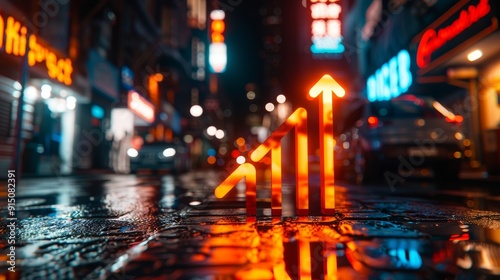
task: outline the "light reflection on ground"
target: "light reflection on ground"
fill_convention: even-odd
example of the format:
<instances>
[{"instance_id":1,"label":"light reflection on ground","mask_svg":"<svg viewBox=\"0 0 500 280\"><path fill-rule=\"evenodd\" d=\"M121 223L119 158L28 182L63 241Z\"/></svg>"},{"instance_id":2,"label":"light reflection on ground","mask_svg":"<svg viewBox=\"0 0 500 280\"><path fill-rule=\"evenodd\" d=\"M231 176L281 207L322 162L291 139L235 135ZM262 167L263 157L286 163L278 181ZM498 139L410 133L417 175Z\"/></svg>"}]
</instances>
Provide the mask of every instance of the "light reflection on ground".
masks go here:
<instances>
[{"instance_id":1,"label":"light reflection on ground","mask_svg":"<svg viewBox=\"0 0 500 280\"><path fill-rule=\"evenodd\" d=\"M18 215L20 222L18 257L20 270L26 279L50 275L61 279L140 279L247 279L436 279L464 277L468 279L500 277L500 214L487 209L496 205L486 203L489 199L475 195L475 201L482 201L485 210L463 208L455 202L462 201L465 206L470 197L466 194L460 197L458 192L435 194L421 188L408 188L392 194L387 188L365 188L357 186L336 186L336 213L331 216L320 216L319 189L311 189L310 206L315 215L297 217L294 212L296 194L292 183L283 184L283 217L271 217L271 187L264 185L257 185L257 217L246 217L245 188L234 188L225 199L216 199L210 196L217 183L216 177L203 174L191 174L184 180L170 176L160 178L125 176L111 176L99 179L65 179L58 184L42 180L20 189ZM0 254L0 260L5 260L5 254Z\"/></svg>"}]
</instances>

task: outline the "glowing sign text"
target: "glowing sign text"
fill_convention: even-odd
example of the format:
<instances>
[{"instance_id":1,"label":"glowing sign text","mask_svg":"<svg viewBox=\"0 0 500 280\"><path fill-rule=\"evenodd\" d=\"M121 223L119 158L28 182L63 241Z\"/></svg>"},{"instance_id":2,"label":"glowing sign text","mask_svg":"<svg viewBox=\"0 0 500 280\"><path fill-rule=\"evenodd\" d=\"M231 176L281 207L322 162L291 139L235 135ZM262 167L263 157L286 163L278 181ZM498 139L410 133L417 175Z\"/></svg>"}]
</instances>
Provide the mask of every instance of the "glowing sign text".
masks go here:
<instances>
[{"instance_id":1,"label":"glowing sign text","mask_svg":"<svg viewBox=\"0 0 500 280\"><path fill-rule=\"evenodd\" d=\"M27 35L27 28L13 18L9 16L5 22L3 17L0 14L0 48L4 48L6 54L17 56L22 56L26 55L27 43L29 48L28 53L28 62L29 66L33 66L37 63L45 62L48 72L47 71L49 77L57 80L67 85L72 85L72 77L71 77L73 70L72 61L68 58L62 58L57 56L55 52L42 45L36 35Z\"/></svg>"},{"instance_id":2,"label":"glowing sign text","mask_svg":"<svg viewBox=\"0 0 500 280\"><path fill-rule=\"evenodd\" d=\"M412 75L410 71L410 65L411 61L408 51L402 49L396 56L392 58L379 69L367 79L367 97L369 101L386 100L396 97L406 92L412 83Z\"/></svg>"},{"instance_id":3,"label":"glowing sign text","mask_svg":"<svg viewBox=\"0 0 500 280\"><path fill-rule=\"evenodd\" d=\"M342 10L341 6L337 2L340 0L311 0L311 6L310 6L312 22L311 28L312 40L311 52L316 54L325 53L342 53L345 49L342 43L341 28L340 14Z\"/></svg>"},{"instance_id":4,"label":"glowing sign text","mask_svg":"<svg viewBox=\"0 0 500 280\"><path fill-rule=\"evenodd\" d=\"M154 106L144 98L140 96L137 92L133 91L129 91L128 94L128 106L131 111L146 121L150 123L154 122L155 118L155 115Z\"/></svg>"},{"instance_id":5,"label":"glowing sign text","mask_svg":"<svg viewBox=\"0 0 500 280\"><path fill-rule=\"evenodd\" d=\"M302 108L298 108L289 116L285 122L251 153L250 157L255 162L261 161L270 151L272 160L271 199L272 215L282 215L282 197L281 180L282 176L281 143L282 138L295 127L296 187L296 203L298 215L307 215L309 211L308 156L307 111ZM311 99L323 94L320 104L320 147L323 156L321 160L321 210L323 214L333 214L335 209L334 174L333 175L334 165L333 150L334 146L333 131L333 92L339 97L345 96L345 91L330 75L324 75L311 89L308 96ZM215 190L216 198L223 198L241 179L246 178L247 215L255 215L256 211L255 198L255 185L256 171L254 166L249 163L244 163L231 173Z\"/></svg>"},{"instance_id":6,"label":"glowing sign text","mask_svg":"<svg viewBox=\"0 0 500 280\"><path fill-rule=\"evenodd\" d=\"M481 0L477 6L471 5L461 11L459 17L449 25L438 30L432 28L428 29L423 33L417 51L417 56L416 58L417 64L420 68L424 68L430 63L433 53L444 45L449 41L464 31L480 19L486 16L491 10L488 0Z\"/></svg>"}]
</instances>

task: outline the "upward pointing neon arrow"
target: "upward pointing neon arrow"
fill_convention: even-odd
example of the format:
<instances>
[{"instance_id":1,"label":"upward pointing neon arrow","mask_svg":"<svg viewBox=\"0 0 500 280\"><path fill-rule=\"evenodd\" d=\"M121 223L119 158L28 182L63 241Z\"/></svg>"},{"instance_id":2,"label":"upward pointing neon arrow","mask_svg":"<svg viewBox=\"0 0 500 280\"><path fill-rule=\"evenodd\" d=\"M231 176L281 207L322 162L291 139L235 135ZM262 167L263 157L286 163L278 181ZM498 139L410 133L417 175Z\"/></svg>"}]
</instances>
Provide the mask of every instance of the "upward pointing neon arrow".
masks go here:
<instances>
[{"instance_id":1,"label":"upward pointing neon arrow","mask_svg":"<svg viewBox=\"0 0 500 280\"><path fill-rule=\"evenodd\" d=\"M321 201L321 210L324 215L334 214L335 210L334 172L334 151L333 122L333 92L339 97L343 97L345 94L345 90L329 75L324 75L309 91L308 99L313 99L317 97L322 93L322 99L320 99L319 110L319 122L320 140L320 152L322 156L320 163Z\"/></svg>"}]
</instances>

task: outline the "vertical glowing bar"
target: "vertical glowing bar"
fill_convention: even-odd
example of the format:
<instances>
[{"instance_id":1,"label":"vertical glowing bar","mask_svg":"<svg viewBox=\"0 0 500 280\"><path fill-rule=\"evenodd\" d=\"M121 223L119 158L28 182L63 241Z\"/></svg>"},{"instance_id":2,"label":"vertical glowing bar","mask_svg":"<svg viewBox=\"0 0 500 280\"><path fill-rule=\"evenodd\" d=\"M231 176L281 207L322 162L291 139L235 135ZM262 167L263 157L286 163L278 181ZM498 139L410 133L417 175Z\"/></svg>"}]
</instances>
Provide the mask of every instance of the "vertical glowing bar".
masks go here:
<instances>
[{"instance_id":1,"label":"vertical glowing bar","mask_svg":"<svg viewBox=\"0 0 500 280\"><path fill-rule=\"evenodd\" d=\"M332 103L333 97L331 90L323 90L322 103L319 110L320 118L320 148L322 156L320 165L321 189L321 210L323 214L335 214L335 206L334 175L334 150L333 127L333 107Z\"/></svg>"},{"instance_id":2,"label":"vertical glowing bar","mask_svg":"<svg viewBox=\"0 0 500 280\"><path fill-rule=\"evenodd\" d=\"M298 114L298 124L295 130L295 134L296 156L295 154L296 166L296 213L299 215L307 215L309 211L308 178L308 170L309 166L308 161L308 157L307 114L306 110L301 108L301 111L297 110Z\"/></svg>"},{"instance_id":3,"label":"vertical glowing bar","mask_svg":"<svg viewBox=\"0 0 500 280\"><path fill-rule=\"evenodd\" d=\"M300 280L311 280L311 258L310 245L309 241L299 240L299 274Z\"/></svg>"},{"instance_id":4,"label":"vertical glowing bar","mask_svg":"<svg viewBox=\"0 0 500 280\"><path fill-rule=\"evenodd\" d=\"M296 141L295 146L296 166L297 202L296 200L297 214L302 215L307 215L309 207L308 190L308 148L307 125L307 111L303 108L297 108L281 126L277 129L258 147L253 151L249 158L258 163L270 150L272 158L272 192L279 186L281 193L281 154L277 155L276 151L271 151L276 148L281 148L281 139L293 128L295 128L295 137ZM275 168L279 165L280 168ZM278 183L278 178L280 178Z\"/></svg>"},{"instance_id":5,"label":"vertical glowing bar","mask_svg":"<svg viewBox=\"0 0 500 280\"><path fill-rule=\"evenodd\" d=\"M247 215L254 216L256 215L256 169L252 164L248 163L244 163L237 167L215 190L214 193L217 198L223 198L241 179L246 178L246 209Z\"/></svg>"},{"instance_id":6,"label":"vertical glowing bar","mask_svg":"<svg viewBox=\"0 0 500 280\"><path fill-rule=\"evenodd\" d=\"M274 279L279 280L292 280L286 271L286 269L285 262L282 262L278 264L273 266L273 273Z\"/></svg>"},{"instance_id":7,"label":"vertical glowing bar","mask_svg":"<svg viewBox=\"0 0 500 280\"><path fill-rule=\"evenodd\" d=\"M271 204L272 212L271 210L273 216L278 216L282 215L282 168L281 145L272 148L271 151L272 164L271 169L272 176L271 189Z\"/></svg>"},{"instance_id":8,"label":"vertical glowing bar","mask_svg":"<svg viewBox=\"0 0 500 280\"><path fill-rule=\"evenodd\" d=\"M325 280L336 280L337 278L337 258L336 254L331 254L327 256L326 265L326 267L325 272L326 270Z\"/></svg>"}]
</instances>

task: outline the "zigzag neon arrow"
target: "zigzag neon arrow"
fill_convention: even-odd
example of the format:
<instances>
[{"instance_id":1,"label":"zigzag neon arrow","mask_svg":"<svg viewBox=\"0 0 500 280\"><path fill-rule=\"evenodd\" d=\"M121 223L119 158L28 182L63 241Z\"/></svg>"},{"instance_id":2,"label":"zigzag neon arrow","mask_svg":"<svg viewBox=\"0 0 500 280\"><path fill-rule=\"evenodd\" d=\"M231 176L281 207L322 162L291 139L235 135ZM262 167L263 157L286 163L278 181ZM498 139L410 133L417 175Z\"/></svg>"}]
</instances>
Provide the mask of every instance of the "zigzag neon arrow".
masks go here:
<instances>
[{"instance_id":1,"label":"zigzag neon arrow","mask_svg":"<svg viewBox=\"0 0 500 280\"><path fill-rule=\"evenodd\" d=\"M296 183L296 191L297 195L296 204L298 215L307 215L309 211L308 178L308 146L307 123L307 111L303 108L298 108L288 117L286 121L263 142L249 157L255 162L259 162L267 154L271 152L272 163L271 168L272 177L271 188L271 200L272 216L282 215L282 179L281 140L289 131L295 128ZM324 93L320 102L320 148L322 156L320 163L321 167L321 212L326 215L333 214L335 210L334 173L334 162L333 153L334 149L333 126L333 92L339 97L345 96L345 91L330 75L324 75L309 91L308 99L313 99ZM216 198L223 198L241 179L246 178L246 199L247 215L256 215L256 169L251 163L245 163L237 167L215 190Z\"/></svg>"}]
</instances>

